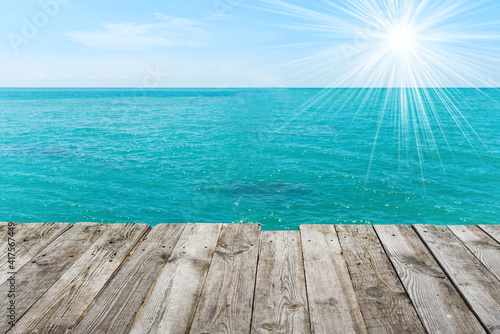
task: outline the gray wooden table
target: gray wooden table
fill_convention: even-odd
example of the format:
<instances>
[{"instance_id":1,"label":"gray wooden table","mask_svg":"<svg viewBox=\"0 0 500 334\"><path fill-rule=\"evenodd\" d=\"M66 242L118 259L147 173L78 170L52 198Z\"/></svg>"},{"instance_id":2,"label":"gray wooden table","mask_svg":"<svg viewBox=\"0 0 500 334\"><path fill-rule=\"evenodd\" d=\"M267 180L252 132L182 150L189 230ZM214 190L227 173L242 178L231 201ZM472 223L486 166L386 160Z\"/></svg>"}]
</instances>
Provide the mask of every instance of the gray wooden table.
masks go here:
<instances>
[{"instance_id":1,"label":"gray wooden table","mask_svg":"<svg viewBox=\"0 0 500 334\"><path fill-rule=\"evenodd\" d=\"M195 334L248 333L319 334L342 333L500 333L500 226L307 225L301 226L300 231L262 231L256 224L166 224L153 227L145 224L16 224L0 223L2 249L0 306L5 314L0 321L0 333L191 333Z\"/></svg>"}]
</instances>

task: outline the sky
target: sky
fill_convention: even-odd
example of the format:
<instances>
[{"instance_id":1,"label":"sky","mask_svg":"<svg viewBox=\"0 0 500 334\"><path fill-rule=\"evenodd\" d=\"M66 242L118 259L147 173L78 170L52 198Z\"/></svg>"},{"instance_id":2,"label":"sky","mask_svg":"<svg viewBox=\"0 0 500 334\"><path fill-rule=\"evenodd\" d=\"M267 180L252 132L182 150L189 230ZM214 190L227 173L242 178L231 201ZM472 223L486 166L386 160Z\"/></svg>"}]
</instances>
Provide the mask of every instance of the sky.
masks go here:
<instances>
[{"instance_id":1,"label":"sky","mask_svg":"<svg viewBox=\"0 0 500 334\"><path fill-rule=\"evenodd\" d=\"M140 87L145 88L168 87L341 87L418 85L499 87L500 83L500 7L497 0L297 0L160 0L137 1L57 0L0 0L0 87Z\"/></svg>"}]
</instances>

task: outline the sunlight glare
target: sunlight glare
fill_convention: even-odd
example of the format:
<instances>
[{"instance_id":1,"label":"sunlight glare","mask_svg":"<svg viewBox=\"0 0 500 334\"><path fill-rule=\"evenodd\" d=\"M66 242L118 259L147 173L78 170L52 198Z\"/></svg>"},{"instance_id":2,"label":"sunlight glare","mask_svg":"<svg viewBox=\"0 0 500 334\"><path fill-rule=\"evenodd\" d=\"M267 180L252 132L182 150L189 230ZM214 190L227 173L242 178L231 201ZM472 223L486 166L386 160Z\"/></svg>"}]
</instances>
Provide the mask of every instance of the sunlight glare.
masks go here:
<instances>
[{"instance_id":1,"label":"sunlight glare","mask_svg":"<svg viewBox=\"0 0 500 334\"><path fill-rule=\"evenodd\" d=\"M412 31L405 27L394 27L387 33L387 40L389 44L392 49L401 52L406 52L411 50L415 42L414 35Z\"/></svg>"},{"instance_id":2,"label":"sunlight glare","mask_svg":"<svg viewBox=\"0 0 500 334\"><path fill-rule=\"evenodd\" d=\"M315 42L300 44L310 48L309 54L290 63L295 66L302 64L305 68L297 74L307 79L315 78L318 86L329 88L364 88L355 90L346 90L341 94L358 99L360 113L381 95L383 101L375 110L380 114L367 175L371 168L383 122L391 121L398 138L400 160L410 155L410 141L414 139L424 187L424 159L428 156L441 163L440 149L435 137L440 136L448 143L443 127L444 122L453 122L475 152L474 142L484 143L459 108L464 92L463 87L472 88L483 87L496 88L490 77L493 59L498 59L500 35L500 20L481 22L476 14L490 10L498 5L498 0L362 0L337 1L320 0L326 7L313 6L301 7L286 0L260 0L270 6L265 10L293 17L290 28L317 34ZM310 113L312 109L321 110L334 99L345 99L337 95L337 90L324 89L320 91L305 103L299 112L279 129L286 127L304 113ZM334 35L336 43L331 43Z\"/></svg>"}]
</instances>

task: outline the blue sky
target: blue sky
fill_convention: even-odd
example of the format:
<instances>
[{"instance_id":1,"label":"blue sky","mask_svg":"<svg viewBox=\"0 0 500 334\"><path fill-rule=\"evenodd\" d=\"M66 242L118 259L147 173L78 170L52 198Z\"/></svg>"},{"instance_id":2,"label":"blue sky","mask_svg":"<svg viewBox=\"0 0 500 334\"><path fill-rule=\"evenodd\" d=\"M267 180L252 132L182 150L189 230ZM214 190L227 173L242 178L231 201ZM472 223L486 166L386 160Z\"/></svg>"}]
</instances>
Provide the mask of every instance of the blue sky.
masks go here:
<instances>
[{"instance_id":1,"label":"blue sky","mask_svg":"<svg viewBox=\"0 0 500 334\"><path fill-rule=\"evenodd\" d=\"M0 15L0 86L5 87L291 87L389 85L388 65L380 61L365 69L365 65L378 51L381 59L387 59L377 46L387 38L368 34L369 43L359 43L360 36L366 39L365 25L373 16L364 12L366 8L383 8L390 2L422 5L422 13L411 22L426 25L419 19L440 11L445 18L434 21L432 30L438 37L413 38L436 54L430 60L428 52L422 52L420 59L434 68L428 70L441 80L439 84L455 86L496 86L499 82L499 26L500 8L494 1L433 0L442 4L436 7L426 0L334 0L330 2L317 0L281 2L276 0L218 0L160 1L32 0L2 1ZM399 35L409 35L405 29L391 34L390 40L399 40ZM458 54L445 72L443 59ZM460 37L447 39L460 26ZM427 75L421 74L423 85L431 84ZM393 52L394 58L402 62L402 53ZM458 3L455 14L449 6ZM357 7L349 9L350 4L357 2ZM408 9L412 13L417 11L415 6Z\"/></svg>"}]
</instances>

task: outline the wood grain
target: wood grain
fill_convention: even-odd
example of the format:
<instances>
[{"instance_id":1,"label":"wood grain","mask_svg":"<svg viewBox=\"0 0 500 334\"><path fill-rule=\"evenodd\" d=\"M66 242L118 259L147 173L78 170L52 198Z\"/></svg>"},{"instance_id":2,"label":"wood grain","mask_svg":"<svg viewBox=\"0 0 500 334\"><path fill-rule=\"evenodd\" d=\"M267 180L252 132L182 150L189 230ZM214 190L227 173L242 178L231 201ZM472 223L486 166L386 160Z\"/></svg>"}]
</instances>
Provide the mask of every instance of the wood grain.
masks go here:
<instances>
[{"instance_id":1,"label":"wood grain","mask_svg":"<svg viewBox=\"0 0 500 334\"><path fill-rule=\"evenodd\" d=\"M72 334L89 333L108 333L113 334L129 332L136 317L149 292L164 266L167 262L185 226L184 224L171 224L167 225L158 225L153 228L135 251L99 296L95 302L73 331Z\"/></svg>"},{"instance_id":2,"label":"wood grain","mask_svg":"<svg viewBox=\"0 0 500 334\"><path fill-rule=\"evenodd\" d=\"M450 279L455 285L484 326L491 333L500 333L500 289L498 289L499 282L481 263L456 237L446 226L431 226L415 225L414 227L419 235L445 272Z\"/></svg>"},{"instance_id":3,"label":"wood grain","mask_svg":"<svg viewBox=\"0 0 500 334\"><path fill-rule=\"evenodd\" d=\"M1 244L3 248L3 243L4 245L7 241L7 237L8 225L10 223L6 222L0 222L0 235L2 236L0 240L0 246Z\"/></svg>"},{"instance_id":4,"label":"wood grain","mask_svg":"<svg viewBox=\"0 0 500 334\"><path fill-rule=\"evenodd\" d=\"M0 242L0 249L3 250L7 250L8 232L8 222L0 222L0 233L1 237ZM3 257L0 261L0 265L3 266L7 263L7 257Z\"/></svg>"},{"instance_id":5,"label":"wood grain","mask_svg":"<svg viewBox=\"0 0 500 334\"><path fill-rule=\"evenodd\" d=\"M136 321L132 328L131 333L141 334L152 333L184 334L189 332L195 312L222 226L221 224L188 224L181 235L170 258L165 266L138 316Z\"/></svg>"},{"instance_id":6,"label":"wood grain","mask_svg":"<svg viewBox=\"0 0 500 334\"><path fill-rule=\"evenodd\" d=\"M375 229L390 259L409 295L428 333L458 334L485 333L483 328L473 313L422 242L411 226L377 225Z\"/></svg>"},{"instance_id":7,"label":"wood grain","mask_svg":"<svg viewBox=\"0 0 500 334\"><path fill-rule=\"evenodd\" d=\"M122 262L144 234L150 227L144 224L112 224L105 232L61 277L26 313L9 332L14 334L33 333L44 333L57 334L70 332L84 312L105 285Z\"/></svg>"},{"instance_id":8,"label":"wood grain","mask_svg":"<svg viewBox=\"0 0 500 334\"><path fill-rule=\"evenodd\" d=\"M426 333L408 296L393 268L372 226L360 225L337 225L336 229L357 298L367 329L369 333Z\"/></svg>"},{"instance_id":9,"label":"wood grain","mask_svg":"<svg viewBox=\"0 0 500 334\"><path fill-rule=\"evenodd\" d=\"M280 231L274 232L266 231L261 234L261 243L255 291L252 325L252 333L277 333L290 334L297 333L303 334L310 333L308 307L300 236L298 231Z\"/></svg>"},{"instance_id":10,"label":"wood grain","mask_svg":"<svg viewBox=\"0 0 500 334\"><path fill-rule=\"evenodd\" d=\"M63 237L57 239L50 244L39 254L17 272L16 279L16 313L17 319L21 318L28 309L59 279L104 232L108 229L109 225L88 223L78 223L65 233ZM7 296L10 283L6 282L0 286L0 295ZM7 321L0 321L0 333L5 333L10 327ZM10 301L6 298L0 299L0 308L7 309Z\"/></svg>"},{"instance_id":11,"label":"wood grain","mask_svg":"<svg viewBox=\"0 0 500 334\"><path fill-rule=\"evenodd\" d=\"M478 227L480 228L493 238L495 240L499 243L500 243L500 225L479 225Z\"/></svg>"},{"instance_id":12,"label":"wood grain","mask_svg":"<svg viewBox=\"0 0 500 334\"><path fill-rule=\"evenodd\" d=\"M35 256L63 233L74 225L67 223L31 223L29 224L16 224L14 239L16 244L15 251L15 270L18 271L28 262L34 258ZM1 254L0 268L1 278L1 284L8 278L9 267L7 261L7 252L3 251Z\"/></svg>"},{"instance_id":13,"label":"wood grain","mask_svg":"<svg viewBox=\"0 0 500 334\"><path fill-rule=\"evenodd\" d=\"M194 319L190 333L197 334L250 333L252 308L255 285L260 236L260 225L254 224L228 224L223 227L219 238Z\"/></svg>"},{"instance_id":14,"label":"wood grain","mask_svg":"<svg viewBox=\"0 0 500 334\"><path fill-rule=\"evenodd\" d=\"M475 226L450 226L449 228L462 242L481 262L496 278L500 280L500 244L479 228Z\"/></svg>"},{"instance_id":15,"label":"wood grain","mask_svg":"<svg viewBox=\"0 0 500 334\"><path fill-rule=\"evenodd\" d=\"M334 225L302 225L300 228L303 250L310 315L312 333L321 334L330 334L367 333L365 325L347 267Z\"/></svg>"},{"instance_id":16,"label":"wood grain","mask_svg":"<svg viewBox=\"0 0 500 334\"><path fill-rule=\"evenodd\" d=\"M0 333L108 334L135 333L201 334L258 333L342 334L357 333L487 333L500 334L500 226L360 226L304 225L297 231L261 232L258 224L202 224L158 225L148 232L149 226L141 224L81 224L17 224L16 235L22 265L16 275L16 327L10 327L7 320L0 322ZM7 246L7 223L0 223L0 246ZM7 296L12 284L8 281L0 285L0 295ZM2 298L0 308L9 308L9 298ZM6 268L6 256L2 265Z\"/></svg>"}]
</instances>

